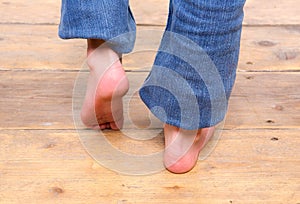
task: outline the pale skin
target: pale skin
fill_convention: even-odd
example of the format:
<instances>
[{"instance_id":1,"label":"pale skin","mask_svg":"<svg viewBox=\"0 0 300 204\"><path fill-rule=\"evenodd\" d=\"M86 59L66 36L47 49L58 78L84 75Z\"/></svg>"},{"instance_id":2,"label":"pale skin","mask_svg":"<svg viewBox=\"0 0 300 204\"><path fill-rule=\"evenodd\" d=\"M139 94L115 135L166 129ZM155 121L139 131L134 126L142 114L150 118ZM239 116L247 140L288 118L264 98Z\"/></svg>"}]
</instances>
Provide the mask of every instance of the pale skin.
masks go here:
<instances>
[{"instance_id":1,"label":"pale skin","mask_svg":"<svg viewBox=\"0 0 300 204\"><path fill-rule=\"evenodd\" d=\"M87 63L90 70L85 99L82 108L81 115L81 119L86 126L93 129L109 129L118 130L122 128L123 124L123 107L122 98L127 92L129 88L129 83L125 72L119 59L119 55L108 47L98 48L105 41L96 39L88 39L87 57L88 55ZM204 128L196 130L185 130L171 125L165 124L164 127L165 144L164 163L166 168L173 173L185 173L191 170L196 165L198 158L200 152L212 136L214 131L214 127Z\"/></svg>"},{"instance_id":2,"label":"pale skin","mask_svg":"<svg viewBox=\"0 0 300 204\"><path fill-rule=\"evenodd\" d=\"M127 92L129 88L129 83L124 70L120 62L119 57L114 51L107 47L98 48L104 41L88 39L87 60L87 64L90 70L85 99L82 107L81 116L82 122L88 127L94 129L110 129L117 130L123 127L123 115L122 98Z\"/></svg>"}]
</instances>

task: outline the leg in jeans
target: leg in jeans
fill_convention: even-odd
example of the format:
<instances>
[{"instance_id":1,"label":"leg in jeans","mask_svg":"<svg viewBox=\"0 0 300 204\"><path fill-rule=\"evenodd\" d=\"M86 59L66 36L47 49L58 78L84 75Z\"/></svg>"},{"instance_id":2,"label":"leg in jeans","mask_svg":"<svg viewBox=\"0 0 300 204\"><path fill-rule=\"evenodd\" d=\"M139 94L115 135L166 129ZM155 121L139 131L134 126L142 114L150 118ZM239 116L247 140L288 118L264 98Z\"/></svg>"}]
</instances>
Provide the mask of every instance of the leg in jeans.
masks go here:
<instances>
[{"instance_id":1,"label":"leg in jeans","mask_svg":"<svg viewBox=\"0 0 300 204\"><path fill-rule=\"evenodd\" d=\"M87 39L88 48L87 53L88 57L87 62L90 70L85 99L82 109L81 116L83 122L87 127L105 129L121 129L123 122L123 116L122 97L126 94L129 84L123 68L120 62L119 58L122 53L127 53L131 51L133 47L135 39L135 23L128 5L128 0L112 0L108 1L100 0L62 0L61 20L59 30L59 36L64 39L79 38Z\"/></svg>"},{"instance_id":2,"label":"leg in jeans","mask_svg":"<svg viewBox=\"0 0 300 204\"><path fill-rule=\"evenodd\" d=\"M167 27L158 53L153 68L140 91L140 95L142 99L151 111L155 115L166 124L164 128L166 148L164 161L167 168L174 173L183 173L191 170L196 163L198 155L201 150L213 134L215 125L222 121L225 115L227 108L227 102L230 96L235 79L239 53L240 38L243 18L243 7L246 0L230 0L226 1L220 0L170 0L170 9ZM189 110L189 106L194 107L192 100L194 97L198 108L196 111ZM183 85L182 78L193 91L189 93ZM175 97L166 87L173 89L177 94ZM223 94L225 100L220 99ZM186 104L184 108L179 105ZM195 44L199 47L195 49Z\"/></svg>"}]
</instances>

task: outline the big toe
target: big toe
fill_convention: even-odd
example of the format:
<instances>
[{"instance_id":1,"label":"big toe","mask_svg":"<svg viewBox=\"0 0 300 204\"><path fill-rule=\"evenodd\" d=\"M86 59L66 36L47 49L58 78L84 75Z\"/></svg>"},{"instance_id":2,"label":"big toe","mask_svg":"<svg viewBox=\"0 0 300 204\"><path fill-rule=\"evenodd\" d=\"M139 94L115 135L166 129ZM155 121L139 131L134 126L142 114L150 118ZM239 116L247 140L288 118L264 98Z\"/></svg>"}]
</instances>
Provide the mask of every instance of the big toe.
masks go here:
<instances>
[{"instance_id":1,"label":"big toe","mask_svg":"<svg viewBox=\"0 0 300 204\"><path fill-rule=\"evenodd\" d=\"M183 165L182 163L178 162L170 166L166 167L167 170L173 173L177 174L181 174L186 173L193 169L194 165Z\"/></svg>"},{"instance_id":2,"label":"big toe","mask_svg":"<svg viewBox=\"0 0 300 204\"><path fill-rule=\"evenodd\" d=\"M171 172L179 174L188 172L193 169L197 162L198 156L197 152L190 152L190 151L180 158L181 159L175 160L172 156L167 153L165 153L164 160L164 164L167 170L168 170Z\"/></svg>"},{"instance_id":3,"label":"big toe","mask_svg":"<svg viewBox=\"0 0 300 204\"><path fill-rule=\"evenodd\" d=\"M119 122L111 122L110 124L110 128L113 130L120 130L122 128L123 124Z\"/></svg>"}]
</instances>

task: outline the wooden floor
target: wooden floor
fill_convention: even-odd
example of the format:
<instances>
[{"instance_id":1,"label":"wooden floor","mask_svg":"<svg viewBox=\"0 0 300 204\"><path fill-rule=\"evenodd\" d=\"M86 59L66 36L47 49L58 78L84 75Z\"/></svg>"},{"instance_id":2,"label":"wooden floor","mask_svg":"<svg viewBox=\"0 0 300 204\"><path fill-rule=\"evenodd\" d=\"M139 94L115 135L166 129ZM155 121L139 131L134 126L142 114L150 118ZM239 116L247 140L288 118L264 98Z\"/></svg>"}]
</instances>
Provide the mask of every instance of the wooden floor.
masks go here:
<instances>
[{"instance_id":1,"label":"wooden floor","mask_svg":"<svg viewBox=\"0 0 300 204\"><path fill-rule=\"evenodd\" d=\"M13 0L15 1L0 0L0 108L0 204L13 203L93 203L108 204L156 203L225 204L237 203L286 204L300 204L300 18L300 0L274 0L268 1L248 0L245 10L245 18L237 80L230 102L229 110L222 135L215 149L207 159L200 161L193 171L183 175L175 175L165 171L145 176L130 176L117 173L101 166L86 152L79 139L72 117L72 91L77 75L83 64L86 49L84 40L60 40L57 36L57 26L59 22L60 0L29 1ZM167 16L168 0L131 0L131 4L138 26L137 44L134 53L124 57L124 63L135 89L138 85L138 80L143 80L146 76L154 56ZM113 141L116 147L133 151L145 148L148 152L162 149L161 140L150 143L132 145L127 138L126 143ZM161 131L159 126L143 132L128 124L128 130L132 135L147 134ZM133 113L139 123L147 122L141 113ZM124 142L119 132L109 133Z\"/></svg>"}]
</instances>

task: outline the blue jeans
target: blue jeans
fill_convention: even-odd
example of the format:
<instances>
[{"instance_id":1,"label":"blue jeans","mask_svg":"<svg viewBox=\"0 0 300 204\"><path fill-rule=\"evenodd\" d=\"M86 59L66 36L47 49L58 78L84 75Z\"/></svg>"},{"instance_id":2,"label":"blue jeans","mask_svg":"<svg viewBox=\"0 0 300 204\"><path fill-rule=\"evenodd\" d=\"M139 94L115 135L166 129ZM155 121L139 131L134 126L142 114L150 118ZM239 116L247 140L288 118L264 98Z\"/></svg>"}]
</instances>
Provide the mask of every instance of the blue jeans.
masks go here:
<instances>
[{"instance_id":1,"label":"blue jeans","mask_svg":"<svg viewBox=\"0 0 300 204\"><path fill-rule=\"evenodd\" d=\"M234 84L239 54L243 15L244 0L170 0L169 15L166 29L152 69L140 91L140 97L156 117L168 124L186 129L195 129L214 126L224 119L227 109L227 104ZM62 12L59 30L59 36L64 39L74 38L101 39L110 43L112 48L119 53L127 53L131 51L134 45L136 29L134 19L129 7L128 0L111 0L107 1L101 0L62 0Z\"/></svg>"}]
</instances>

